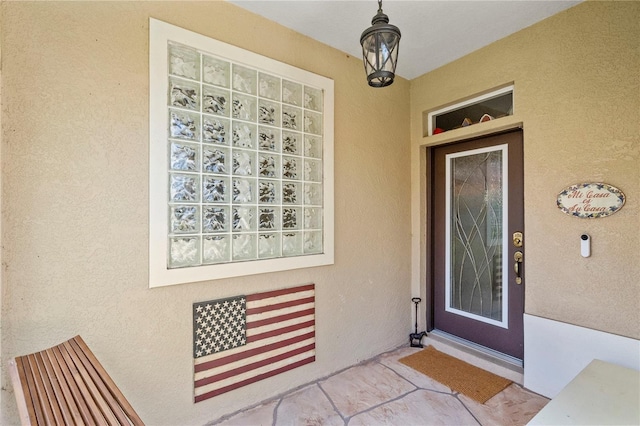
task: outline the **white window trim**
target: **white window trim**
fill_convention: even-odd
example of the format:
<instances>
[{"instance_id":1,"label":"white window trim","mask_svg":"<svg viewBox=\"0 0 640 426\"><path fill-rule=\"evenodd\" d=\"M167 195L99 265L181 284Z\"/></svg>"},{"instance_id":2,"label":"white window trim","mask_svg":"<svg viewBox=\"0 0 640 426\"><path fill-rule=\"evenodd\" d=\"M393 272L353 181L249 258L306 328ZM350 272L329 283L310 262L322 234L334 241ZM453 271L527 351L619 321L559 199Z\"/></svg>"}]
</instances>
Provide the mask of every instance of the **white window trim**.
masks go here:
<instances>
[{"instance_id":1,"label":"white window trim","mask_svg":"<svg viewBox=\"0 0 640 426\"><path fill-rule=\"evenodd\" d=\"M150 18L150 45L149 66L150 72L149 186L149 288L264 273L334 264L334 172L333 167L334 89L333 80L309 72L202 35ZM210 52L235 62L247 64L257 69L262 69L272 74L324 89L323 122L323 253L297 256L216 264L172 269L167 268L168 239L168 189L167 166L169 162L167 145L168 135L167 112L168 70L167 47L169 41L180 43L202 51Z\"/></svg>"}]
</instances>

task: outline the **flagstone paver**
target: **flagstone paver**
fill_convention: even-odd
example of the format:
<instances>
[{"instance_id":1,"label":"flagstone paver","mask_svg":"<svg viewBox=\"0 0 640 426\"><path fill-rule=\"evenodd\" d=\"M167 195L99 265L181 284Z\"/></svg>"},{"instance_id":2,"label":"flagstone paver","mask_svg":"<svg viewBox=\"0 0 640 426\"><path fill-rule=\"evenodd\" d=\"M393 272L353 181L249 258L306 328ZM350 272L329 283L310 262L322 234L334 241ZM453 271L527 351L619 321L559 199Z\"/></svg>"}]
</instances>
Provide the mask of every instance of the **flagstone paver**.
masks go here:
<instances>
[{"instance_id":1,"label":"flagstone paver","mask_svg":"<svg viewBox=\"0 0 640 426\"><path fill-rule=\"evenodd\" d=\"M214 423L213 424L221 426L243 426L247 425L256 426L269 426L273 425L273 422L275 409L279 402L278 400L273 400L237 414L223 421Z\"/></svg>"},{"instance_id":2,"label":"flagstone paver","mask_svg":"<svg viewBox=\"0 0 640 426\"><path fill-rule=\"evenodd\" d=\"M301 390L292 393L284 397L277 408L276 419L276 426L283 426L314 425L339 426L344 425L344 420L335 410L331 402L322 391L316 383Z\"/></svg>"},{"instance_id":3,"label":"flagstone paver","mask_svg":"<svg viewBox=\"0 0 640 426\"><path fill-rule=\"evenodd\" d=\"M416 389L410 382L396 374L388 368L375 361L370 361L337 374L325 380L319 382L320 387L326 392L343 416L350 417L362 411L403 395Z\"/></svg>"},{"instance_id":4,"label":"flagstone paver","mask_svg":"<svg viewBox=\"0 0 640 426\"><path fill-rule=\"evenodd\" d=\"M402 398L386 403L370 411L354 416L349 422L349 426L392 425L418 426L427 425L473 425L477 423L473 416L467 411L461 401L451 394L444 394L419 389Z\"/></svg>"},{"instance_id":5,"label":"flagstone paver","mask_svg":"<svg viewBox=\"0 0 640 426\"><path fill-rule=\"evenodd\" d=\"M531 392L523 388L517 384L511 384L507 388L490 399L483 404L481 404L463 395L459 395L460 399L471 412L479 421L483 425L503 424L516 425L523 425L529 422L549 401L547 398Z\"/></svg>"}]
</instances>

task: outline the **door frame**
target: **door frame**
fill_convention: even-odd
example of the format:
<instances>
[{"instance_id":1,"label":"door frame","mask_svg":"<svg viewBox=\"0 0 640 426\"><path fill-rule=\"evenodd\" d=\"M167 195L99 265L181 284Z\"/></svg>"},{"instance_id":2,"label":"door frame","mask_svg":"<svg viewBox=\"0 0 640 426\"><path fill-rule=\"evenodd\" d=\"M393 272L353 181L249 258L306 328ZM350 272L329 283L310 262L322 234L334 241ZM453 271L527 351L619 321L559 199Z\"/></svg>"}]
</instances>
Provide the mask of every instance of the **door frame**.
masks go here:
<instances>
[{"instance_id":1,"label":"door frame","mask_svg":"<svg viewBox=\"0 0 640 426\"><path fill-rule=\"evenodd\" d=\"M434 240L433 231L434 221L432 208L434 175L433 160L433 153L435 149L448 145L453 145L478 139L497 136L516 131L522 131L522 157L524 166L524 133L522 123L520 122L491 131L477 132L460 137L445 140L438 144L422 145L420 159L423 178L421 188L421 204L424 211L422 222L424 239L421 245L421 288L420 292L424 297L425 302L424 307L425 328L429 332L436 330L434 318L435 288L433 255L434 251ZM499 359L505 357L508 361L522 366L525 359L519 360L495 351L490 348L486 348L488 353L498 354ZM441 333L446 338L453 338L456 342L476 349L484 347L457 337ZM523 300L523 313L524 317L525 309Z\"/></svg>"}]
</instances>

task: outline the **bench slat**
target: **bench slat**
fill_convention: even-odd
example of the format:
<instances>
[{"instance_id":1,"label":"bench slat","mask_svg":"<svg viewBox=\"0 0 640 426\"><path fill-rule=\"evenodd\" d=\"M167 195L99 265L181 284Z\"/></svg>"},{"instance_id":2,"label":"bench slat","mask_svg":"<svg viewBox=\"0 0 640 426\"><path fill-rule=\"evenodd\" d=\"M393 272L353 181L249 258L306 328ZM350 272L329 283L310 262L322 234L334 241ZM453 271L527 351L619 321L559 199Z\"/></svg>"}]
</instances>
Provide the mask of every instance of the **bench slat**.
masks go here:
<instances>
[{"instance_id":1,"label":"bench slat","mask_svg":"<svg viewBox=\"0 0 640 426\"><path fill-rule=\"evenodd\" d=\"M80 336L77 336L72 339L78 346L83 353L90 364L106 386L118 405L126 414L132 425L137 426L144 426L144 423L133 408L112 379Z\"/></svg>"},{"instance_id":2,"label":"bench slat","mask_svg":"<svg viewBox=\"0 0 640 426\"><path fill-rule=\"evenodd\" d=\"M107 418L109 424L129 424L129 421L120 407L119 407L111 394L104 384L102 379L96 372L94 368L90 363L80 347L73 338L68 342L70 348L73 352L72 357L76 363L88 376L84 376L96 401L100 407L104 416Z\"/></svg>"},{"instance_id":3,"label":"bench slat","mask_svg":"<svg viewBox=\"0 0 640 426\"><path fill-rule=\"evenodd\" d=\"M50 349L64 378L68 392L71 396L71 399L67 399L69 405L74 407L78 412L80 419L75 418L78 425L86 424L88 425L95 424L91 415L90 410L81 393L73 377L73 374L66 362L59 346L56 346Z\"/></svg>"},{"instance_id":4,"label":"bench slat","mask_svg":"<svg viewBox=\"0 0 640 426\"><path fill-rule=\"evenodd\" d=\"M88 423L93 423L100 426L106 426L108 424L102 415L102 413L96 402L93 398L91 391L88 389L87 384L80 369L71 357L67 347L68 342L63 342L59 347L62 355L70 371L74 381L80 393L81 397L88 405L91 418L87 419Z\"/></svg>"},{"instance_id":5,"label":"bench slat","mask_svg":"<svg viewBox=\"0 0 640 426\"><path fill-rule=\"evenodd\" d=\"M42 406L40 394L41 389L36 380L37 375L33 370L33 364L32 359L33 355L29 355L23 358L23 366L27 382L27 386L29 390L30 399L35 411L36 422L38 425L42 424L46 424L46 414L43 410L46 408Z\"/></svg>"},{"instance_id":6,"label":"bench slat","mask_svg":"<svg viewBox=\"0 0 640 426\"><path fill-rule=\"evenodd\" d=\"M53 424L64 424L64 422L60 408L55 395L51 380L47 373L41 352L34 354L33 358L35 362L35 367L34 372L37 373L37 382L42 384L44 388L44 392L41 396L41 402L44 407L47 414L47 420Z\"/></svg>"},{"instance_id":7,"label":"bench slat","mask_svg":"<svg viewBox=\"0 0 640 426\"><path fill-rule=\"evenodd\" d=\"M57 363L54 367L54 362L52 362L50 350L40 352L40 354L48 377L55 397L55 402L58 406L62 417L62 421L67 425L71 425L75 424L73 415L67 401L68 399L63 389L66 389L66 382L64 382L64 378L59 373L59 366L56 371ZM62 380L63 385L61 386L60 380Z\"/></svg>"}]
</instances>

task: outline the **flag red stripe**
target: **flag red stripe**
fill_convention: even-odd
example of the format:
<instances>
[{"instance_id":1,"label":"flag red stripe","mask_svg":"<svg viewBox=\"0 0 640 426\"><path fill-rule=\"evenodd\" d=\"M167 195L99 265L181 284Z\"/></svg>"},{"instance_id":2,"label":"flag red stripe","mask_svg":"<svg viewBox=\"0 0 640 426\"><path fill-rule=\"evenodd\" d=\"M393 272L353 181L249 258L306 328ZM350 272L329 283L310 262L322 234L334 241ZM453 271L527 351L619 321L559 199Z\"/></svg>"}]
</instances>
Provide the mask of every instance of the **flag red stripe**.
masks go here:
<instances>
[{"instance_id":1,"label":"flag red stripe","mask_svg":"<svg viewBox=\"0 0 640 426\"><path fill-rule=\"evenodd\" d=\"M205 393L201 395L195 396L195 402L199 402L207 399L238 388L273 376L315 361L315 355L313 356L299 361L259 375L225 387Z\"/></svg>"},{"instance_id":2,"label":"flag red stripe","mask_svg":"<svg viewBox=\"0 0 640 426\"><path fill-rule=\"evenodd\" d=\"M261 353L280 348L311 338L315 338L315 331L312 331L303 335L293 337L282 341L248 350L232 355L199 364L194 366L195 372L199 372L244 359Z\"/></svg>"},{"instance_id":3,"label":"flag red stripe","mask_svg":"<svg viewBox=\"0 0 640 426\"><path fill-rule=\"evenodd\" d=\"M247 322L246 327L247 330L253 328L259 327L271 324L288 320L313 314L315 312L314 307L306 310L302 311L293 312L288 314L278 316L257 321Z\"/></svg>"},{"instance_id":4,"label":"flag red stripe","mask_svg":"<svg viewBox=\"0 0 640 426\"><path fill-rule=\"evenodd\" d=\"M255 335L251 336L247 336L247 341L248 343L267 338L286 333L311 326L315 326L315 320L313 319L306 322L296 324L289 326L276 329L270 331Z\"/></svg>"},{"instance_id":5,"label":"flag red stripe","mask_svg":"<svg viewBox=\"0 0 640 426\"><path fill-rule=\"evenodd\" d=\"M195 388L202 386L229 378L270 364L275 363L287 358L315 349L315 343L311 343L311 344L277 355L267 359L262 360L226 371L222 373L195 381Z\"/></svg>"},{"instance_id":6,"label":"flag red stripe","mask_svg":"<svg viewBox=\"0 0 640 426\"><path fill-rule=\"evenodd\" d=\"M273 291L255 294L246 296L246 301L249 302L257 301L257 300L289 294L306 291L314 289L314 284L292 288Z\"/></svg>"},{"instance_id":7,"label":"flag red stripe","mask_svg":"<svg viewBox=\"0 0 640 426\"><path fill-rule=\"evenodd\" d=\"M293 306L305 304L314 302L314 297L312 296L307 298L294 300L280 303L252 308L247 308L246 313L247 316L275 310L281 309Z\"/></svg>"}]
</instances>

